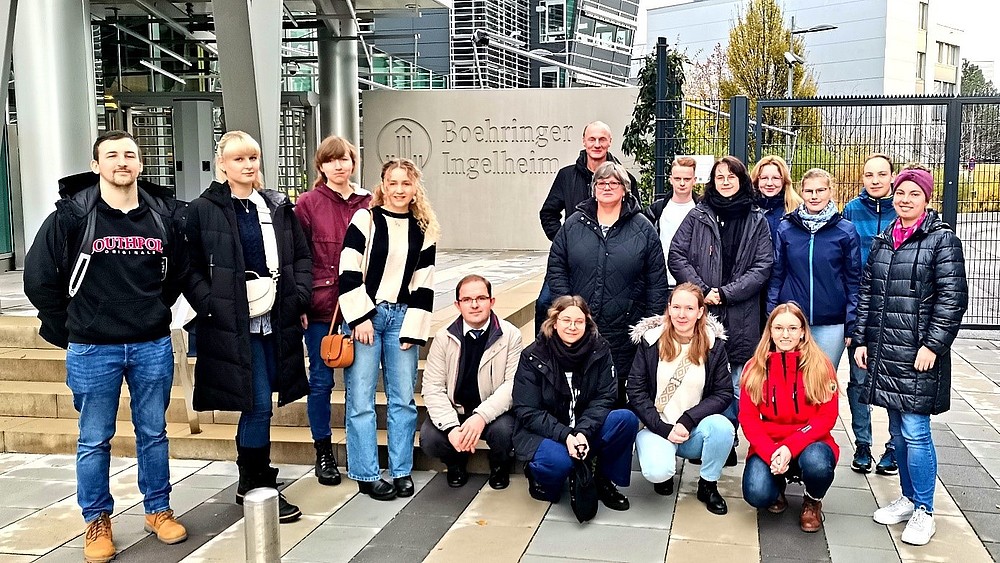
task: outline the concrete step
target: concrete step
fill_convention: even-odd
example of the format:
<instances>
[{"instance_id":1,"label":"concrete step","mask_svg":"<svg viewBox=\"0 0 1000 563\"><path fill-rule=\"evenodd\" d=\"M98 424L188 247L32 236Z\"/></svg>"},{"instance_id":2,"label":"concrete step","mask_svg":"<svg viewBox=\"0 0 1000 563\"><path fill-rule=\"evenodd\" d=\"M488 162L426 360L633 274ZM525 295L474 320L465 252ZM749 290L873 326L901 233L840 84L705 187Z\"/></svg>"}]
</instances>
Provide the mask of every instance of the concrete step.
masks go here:
<instances>
[{"instance_id":1,"label":"concrete step","mask_svg":"<svg viewBox=\"0 0 1000 563\"><path fill-rule=\"evenodd\" d=\"M0 445L5 452L75 454L78 432L76 421L67 419L24 417L0 417ZM237 428L235 424L203 424L201 434L191 434L187 424L171 423L167 425L170 456L174 458L236 461L235 436ZM315 463L315 450L308 428L275 426L271 428L271 458L273 463L310 464ZM112 444L112 455L135 457L135 440L131 423L119 420ZM425 456L419 448L419 430L414 441L414 468L420 470L435 469L439 470L443 467L438 460ZM346 432L340 428L334 428L332 432L335 454L342 469L346 464ZM470 470L477 472L488 472L487 445L481 439L476 453L470 461ZM385 430L377 430L377 438L381 467L387 467L387 434Z\"/></svg>"},{"instance_id":2,"label":"concrete step","mask_svg":"<svg viewBox=\"0 0 1000 563\"><path fill-rule=\"evenodd\" d=\"M72 393L64 383L46 382L0 381L0 417L20 417L78 419L78 413L74 407ZM273 404L272 426L309 427L306 398L304 398L279 408L276 400ZM167 423L187 423L183 392L180 387L176 386L171 391L171 399L167 411ZM331 399L331 428L343 428L345 417L345 392L341 389L334 389ZM241 413L228 411L199 412L199 419L202 424L237 424ZM130 397L127 386L123 386L117 416L118 421L131 421ZM385 428L387 399L385 393L377 392L375 399L377 423L379 427ZM419 420L423 421L425 409L422 397L418 393L415 397Z\"/></svg>"}]
</instances>

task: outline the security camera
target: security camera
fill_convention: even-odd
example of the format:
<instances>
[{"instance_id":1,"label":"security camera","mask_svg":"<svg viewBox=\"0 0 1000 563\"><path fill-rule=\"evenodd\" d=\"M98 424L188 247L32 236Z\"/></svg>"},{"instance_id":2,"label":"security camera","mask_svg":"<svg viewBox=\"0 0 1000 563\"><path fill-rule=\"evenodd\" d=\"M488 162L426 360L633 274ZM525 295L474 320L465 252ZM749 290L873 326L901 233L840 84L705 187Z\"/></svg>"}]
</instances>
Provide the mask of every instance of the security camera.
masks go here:
<instances>
[{"instance_id":1,"label":"security camera","mask_svg":"<svg viewBox=\"0 0 1000 563\"><path fill-rule=\"evenodd\" d=\"M790 51L786 51L784 54L784 59L788 65L801 64L805 64L805 59L794 53Z\"/></svg>"},{"instance_id":2,"label":"security camera","mask_svg":"<svg viewBox=\"0 0 1000 563\"><path fill-rule=\"evenodd\" d=\"M299 69L299 64L294 61L289 64L289 65L287 70L289 74L289 75L294 76L298 73Z\"/></svg>"}]
</instances>

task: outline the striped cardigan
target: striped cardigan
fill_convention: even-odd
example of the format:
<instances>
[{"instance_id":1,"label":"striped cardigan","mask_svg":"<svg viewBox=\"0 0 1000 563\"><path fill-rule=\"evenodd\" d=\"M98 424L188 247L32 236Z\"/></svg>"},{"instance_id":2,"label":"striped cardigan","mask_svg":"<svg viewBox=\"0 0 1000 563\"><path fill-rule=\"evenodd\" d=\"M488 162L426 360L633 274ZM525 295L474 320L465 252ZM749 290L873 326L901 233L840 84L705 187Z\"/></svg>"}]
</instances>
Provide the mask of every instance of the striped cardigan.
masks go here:
<instances>
[{"instance_id":1,"label":"striped cardigan","mask_svg":"<svg viewBox=\"0 0 1000 563\"><path fill-rule=\"evenodd\" d=\"M358 210L353 216L346 232L340 263L340 306L345 319L351 328L374 317L376 303L382 301L406 304L407 308L400 332L400 342L424 345L429 337L434 298L433 281L436 246L436 241L427 239L412 214L397 214L380 207ZM367 251L367 265L363 270Z\"/></svg>"}]
</instances>

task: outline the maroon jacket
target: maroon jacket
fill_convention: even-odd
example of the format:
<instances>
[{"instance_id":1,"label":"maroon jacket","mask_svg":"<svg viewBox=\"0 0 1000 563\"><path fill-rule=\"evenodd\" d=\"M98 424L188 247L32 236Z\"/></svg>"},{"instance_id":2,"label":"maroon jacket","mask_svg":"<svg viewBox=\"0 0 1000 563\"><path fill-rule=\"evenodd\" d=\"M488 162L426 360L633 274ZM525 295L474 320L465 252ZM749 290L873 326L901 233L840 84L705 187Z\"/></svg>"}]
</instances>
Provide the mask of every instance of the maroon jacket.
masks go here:
<instances>
[{"instance_id":1,"label":"maroon jacket","mask_svg":"<svg viewBox=\"0 0 1000 563\"><path fill-rule=\"evenodd\" d=\"M309 242L313 257L313 286L312 299L308 314L310 321L328 323L332 321L333 312L339 296L339 285L338 272L344 236L353 214L358 210L368 208L372 197L370 192L355 186L355 192L346 200L325 185L321 185L299 196L296 202L295 211Z\"/></svg>"}]
</instances>

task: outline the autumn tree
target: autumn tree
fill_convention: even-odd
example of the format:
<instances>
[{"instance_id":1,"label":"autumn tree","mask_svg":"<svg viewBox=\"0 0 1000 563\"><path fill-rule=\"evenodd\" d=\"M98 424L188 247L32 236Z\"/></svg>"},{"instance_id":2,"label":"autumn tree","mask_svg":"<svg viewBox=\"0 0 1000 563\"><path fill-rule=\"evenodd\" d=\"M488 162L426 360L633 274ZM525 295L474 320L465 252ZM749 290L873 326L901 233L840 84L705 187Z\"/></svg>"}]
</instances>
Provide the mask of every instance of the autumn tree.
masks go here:
<instances>
[{"instance_id":1,"label":"autumn tree","mask_svg":"<svg viewBox=\"0 0 1000 563\"><path fill-rule=\"evenodd\" d=\"M788 72L793 72L793 98L812 97L818 93L814 77L804 64L788 65L783 54L788 50L801 56L805 53L803 38L794 36L785 24L782 10L776 0L751 0L746 8L737 14L737 20L729 35L729 42L725 52L729 74L720 81L720 93L726 98L742 94L749 98L751 114L755 114L758 100L785 98L787 93ZM820 138L818 109L813 108L795 108L793 112L792 128L799 131L799 143L816 141ZM785 108L770 108L765 111L763 123L781 127L785 126ZM783 134L765 130L763 144L770 146L782 145L786 142Z\"/></svg>"}]
</instances>

